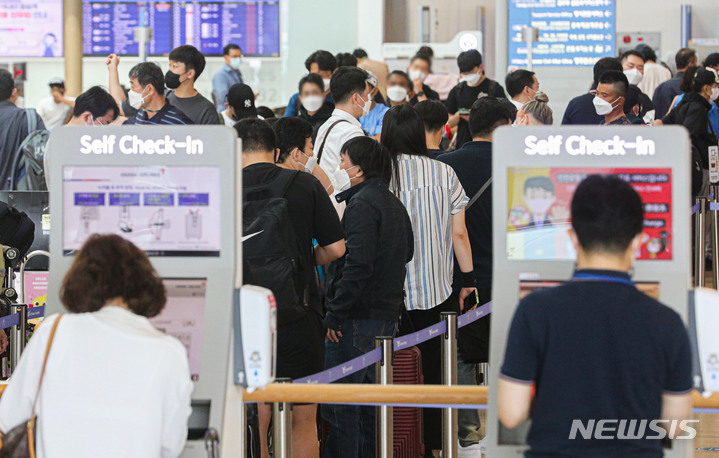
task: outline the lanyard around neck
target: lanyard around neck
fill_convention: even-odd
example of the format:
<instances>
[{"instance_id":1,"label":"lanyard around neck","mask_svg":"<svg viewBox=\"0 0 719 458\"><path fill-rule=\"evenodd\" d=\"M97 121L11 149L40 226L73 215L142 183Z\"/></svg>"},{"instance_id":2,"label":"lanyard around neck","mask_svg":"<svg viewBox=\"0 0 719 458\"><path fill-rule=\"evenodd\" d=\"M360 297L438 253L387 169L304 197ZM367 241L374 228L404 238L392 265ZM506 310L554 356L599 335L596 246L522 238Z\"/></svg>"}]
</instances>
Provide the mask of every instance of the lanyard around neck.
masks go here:
<instances>
[{"instance_id":1,"label":"lanyard around neck","mask_svg":"<svg viewBox=\"0 0 719 458\"><path fill-rule=\"evenodd\" d=\"M570 281L600 282L617 283L635 286L634 282L632 280L625 278L606 275L597 274L579 273L575 273Z\"/></svg>"}]
</instances>

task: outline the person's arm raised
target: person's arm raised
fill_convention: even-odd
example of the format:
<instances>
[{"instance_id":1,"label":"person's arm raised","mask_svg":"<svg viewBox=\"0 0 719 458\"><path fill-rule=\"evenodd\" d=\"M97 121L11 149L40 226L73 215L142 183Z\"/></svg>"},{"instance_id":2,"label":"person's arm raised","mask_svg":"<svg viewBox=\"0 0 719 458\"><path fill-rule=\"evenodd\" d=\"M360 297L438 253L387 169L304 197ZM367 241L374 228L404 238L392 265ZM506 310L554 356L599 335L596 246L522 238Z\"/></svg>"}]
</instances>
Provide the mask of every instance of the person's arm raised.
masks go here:
<instances>
[{"instance_id":1,"label":"person's arm raised","mask_svg":"<svg viewBox=\"0 0 719 458\"><path fill-rule=\"evenodd\" d=\"M108 85L110 93L118 105L120 110L120 115L124 116L124 113L122 109L122 103L126 98L124 91L121 86L119 79L119 74L118 70L120 59L117 54L110 54L105 62L108 69L109 79Z\"/></svg>"}]
</instances>

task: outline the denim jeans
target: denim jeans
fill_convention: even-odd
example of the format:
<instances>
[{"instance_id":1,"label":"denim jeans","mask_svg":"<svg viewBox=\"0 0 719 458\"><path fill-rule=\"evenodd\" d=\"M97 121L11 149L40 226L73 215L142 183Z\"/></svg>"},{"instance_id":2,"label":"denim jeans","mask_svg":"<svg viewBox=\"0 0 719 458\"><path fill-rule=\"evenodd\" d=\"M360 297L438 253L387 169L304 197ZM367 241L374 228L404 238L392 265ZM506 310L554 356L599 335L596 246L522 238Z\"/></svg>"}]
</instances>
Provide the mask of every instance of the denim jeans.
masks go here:
<instances>
[{"instance_id":1,"label":"denim jeans","mask_svg":"<svg viewBox=\"0 0 719 458\"><path fill-rule=\"evenodd\" d=\"M464 447L479 443L482 438L480 434L480 430L481 424L478 410L474 409L458 409L458 437L460 445ZM457 363L458 375L457 380L459 385L478 385L478 364L464 363L460 354Z\"/></svg>"},{"instance_id":2,"label":"denim jeans","mask_svg":"<svg viewBox=\"0 0 719 458\"><path fill-rule=\"evenodd\" d=\"M324 458L373 458L375 454L375 406L361 406L322 404L321 409L322 418L329 423L330 428L325 449ZM390 321L361 319L363 320L346 320L343 324L342 336L337 343L325 341L326 348L325 355L326 368L334 367L375 349L375 336L394 336L396 331L396 323ZM337 381L340 383L375 383L376 379L375 367L373 365Z\"/></svg>"}]
</instances>

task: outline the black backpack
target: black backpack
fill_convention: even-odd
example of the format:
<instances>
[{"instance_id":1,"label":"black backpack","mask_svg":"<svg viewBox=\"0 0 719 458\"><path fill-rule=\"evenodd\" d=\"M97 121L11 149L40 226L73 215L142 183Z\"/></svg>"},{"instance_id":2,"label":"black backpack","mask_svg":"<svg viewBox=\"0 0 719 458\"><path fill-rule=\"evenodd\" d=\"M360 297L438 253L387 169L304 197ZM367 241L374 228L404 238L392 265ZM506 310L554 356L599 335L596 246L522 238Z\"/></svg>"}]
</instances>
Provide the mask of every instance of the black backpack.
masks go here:
<instances>
[{"instance_id":1,"label":"black backpack","mask_svg":"<svg viewBox=\"0 0 719 458\"><path fill-rule=\"evenodd\" d=\"M282 169L274 181L263 185L247 187L243 189L243 251L244 283L265 287L273 292L277 305L277 324L282 325L298 320L305 315L307 308L307 294L306 281L300 268L300 262L297 252L297 240L290 220L287 200L284 198L291 183L299 172ZM298 289L298 285L302 285L302 289Z\"/></svg>"},{"instance_id":2,"label":"black backpack","mask_svg":"<svg viewBox=\"0 0 719 458\"><path fill-rule=\"evenodd\" d=\"M25 213L21 212L4 202L0 202L0 244L10 247L18 249L20 253L20 259L24 258L33 243L35 234L35 225L31 218Z\"/></svg>"}]
</instances>

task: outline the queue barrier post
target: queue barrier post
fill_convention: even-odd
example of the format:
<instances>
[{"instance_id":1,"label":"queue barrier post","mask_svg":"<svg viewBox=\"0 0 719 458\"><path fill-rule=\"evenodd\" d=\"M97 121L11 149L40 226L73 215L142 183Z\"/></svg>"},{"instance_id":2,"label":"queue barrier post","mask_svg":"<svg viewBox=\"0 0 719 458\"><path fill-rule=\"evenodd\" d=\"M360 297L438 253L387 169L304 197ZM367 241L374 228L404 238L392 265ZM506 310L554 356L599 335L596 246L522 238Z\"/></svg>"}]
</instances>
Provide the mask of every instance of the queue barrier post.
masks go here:
<instances>
[{"instance_id":1,"label":"queue barrier post","mask_svg":"<svg viewBox=\"0 0 719 458\"><path fill-rule=\"evenodd\" d=\"M287 402L277 402L273 404L273 424L274 458L291 458L292 454L292 404ZM290 379L284 378L278 378L275 383L292 383Z\"/></svg>"},{"instance_id":2,"label":"queue barrier post","mask_svg":"<svg viewBox=\"0 0 719 458\"><path fill-rule=\"evenodd\" d=\"M380 405L376 407L376 456L379 458L392 458L394 453L393 438L393 407L386 405ZM383 336L381 337L376 337L376 348L381 348L381 359L376 363L377 383L384 386L393 384L393 354L394 346L392 337Z\"/></svg>"},{"instance_id":3,"label":"queue barrier post","mask_svg":"<svg viewBox=\"0 0 719 458\"><path fill-rule=\"evenodd\" d=\"M457 312L443 312L439 315L446 323L446 332L441 340L442 370L442 384L446 386L456 386L458 377L457 360L458 356L457 333ZM442 417L442 456L448 458L457 458L458 452L458 412L456 408L443 408Z\"/></svg>"},{"instance_id":4,"label":"queue barrier post","mask_svg":"<svg viewBox=\"0 0 719 458\"><path fill-rule=\"evenodd\" d=\"M696 204L697 210L695 214L695 230L694 275L695 273L694 283L695 287L703 287L705 283L705 255L704 251L705 235L705 226L706 206L707 200L703 197L696 197Z\"/></svg>"},{"instance_id":5,"label":"queue barrier post","mask_svg":"<svg viewBox=\"0 0 719 458\"><path fill-rule=\"evenodd\" d=\"M27 305L23 304L12 304L10 307L10 314L19 314L19 321L17 325L11 327L9 336L10 370L11 374L14 372L19 362L21 355L24 350L26 341L27 319Z\"/></svg>"},{"instance_id":6,"label":"queue barrier post","mask_svg":"<svg viewBox=\"0 0 719 458\"><path fill-rule=\"evenodd\" d=\"M713 289L719 289L719 211L712 209L710 204L711 228L711 239L712 261L712 269ZM711 187L713 195L712 204L719 204L719 184L712 184Z\"/></svg>"},{"instance_id":7,"label":"queue barrier post","mask_svg":"<svg viewBox=\"0 0 719 458\"><path fill-rule=\"evenodd\" d=\"M479 363L479 374L481 375L481 379L478 384L480 386L488 386L489 384L489 365L488 361L483 363Z\"/></svg>"}]
</instances>

